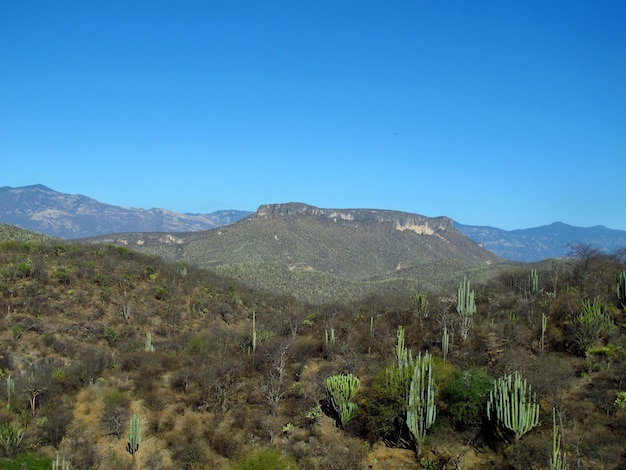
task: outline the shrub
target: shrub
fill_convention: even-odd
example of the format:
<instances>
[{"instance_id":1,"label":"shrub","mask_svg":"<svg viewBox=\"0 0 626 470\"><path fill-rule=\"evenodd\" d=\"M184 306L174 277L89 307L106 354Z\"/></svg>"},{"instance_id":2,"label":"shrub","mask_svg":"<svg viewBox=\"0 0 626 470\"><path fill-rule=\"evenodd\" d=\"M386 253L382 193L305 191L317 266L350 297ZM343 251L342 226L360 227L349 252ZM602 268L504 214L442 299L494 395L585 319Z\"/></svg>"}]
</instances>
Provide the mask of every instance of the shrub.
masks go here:
<instances>
[{"instance_id":1,"label":"shrub","mask_svg":"<svg viewBox=\"0 0 626 470\"><path fill-rule=\"evenodd\" d=\"M454 424L461 426L468 426L477 425L486 402L486 398L493 382L493 380L486 371L479 369L475 369L465 372L455 371L452 380L444 390L444 401L449 404L446 411Z\"/></svg>"},{"instance_id":2,"label":"shrub","mask_svg":"<svg viewBox=\"0 0 626 470\"><path fill-rule=\"evenodd\" d=\"M21 454L12 460L8 460L0 461L0 468L3 470L20 470L24 469L35 470L49 470L52 465L51 459L48 457L39 457L32 453L28 453L24 454Z\"/></svg>"},{"instance_id":3,"label":"shrub","mask_svg":"<svg viewBox=\"0 0 626 470\"><path fill-rule=\"evenodd\" d=\"M297 469L296 462L290 456L282 455L277 449L259 449L242 457L234 464L233 469L238 470L293 470Z\"/></svg>"},{"instance_id":4,"label":"shrub","mask_svg":"<svg viewBox=\"0 0 626 470\"><path fill-rule=\"evenodd\" d=\"M116 388L111 388L105 392L102 398L104 405L101 416L101 425L104 432L108 435L114 435L118 440L120 436L125 430L127 425L127 421L130 403L130 399L127 395Z\"/></svg>"}]
</instances>

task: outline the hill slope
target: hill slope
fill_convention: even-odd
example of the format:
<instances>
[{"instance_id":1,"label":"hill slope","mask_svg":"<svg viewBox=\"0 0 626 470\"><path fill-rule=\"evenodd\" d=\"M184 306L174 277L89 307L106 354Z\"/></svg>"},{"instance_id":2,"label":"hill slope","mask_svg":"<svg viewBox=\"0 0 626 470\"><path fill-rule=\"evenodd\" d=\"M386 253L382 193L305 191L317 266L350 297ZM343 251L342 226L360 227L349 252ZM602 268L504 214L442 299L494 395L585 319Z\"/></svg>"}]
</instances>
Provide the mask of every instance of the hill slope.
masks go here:
<instances>
[{"instance_id":1,"label":"hill slope","mask_svg":"<svg viewBox=\"0 0 626 470\"><path fill-rule=\"evenodd\" d=\"M173 261L185 261L204 267L245 263L267 263L295 270L327 272L345 278L359 280L392 273L405 268L451 258L469 265L486 265L498 261L497 257L480 247L455 229L451 220L445 217L431 218L401 212L363 209L323 209L299 203L262 205L256 213L236 223L206 232L166 234L143 233L127 233L96 238L99 242L124 244L140 251L156 254Z\"/></svg>"},{"instance_id":2,"label":"hill slope","mask_svg":"<svg viewBox=\"0 0 626 470\"><path fill-rule=\"evenodd\" d=\"M410 279L423 285L431 285L434 279L446 278L452 274L471 267L483 267L499 262L499 258L476 244L455 229L451 220L445 217L431 218L402 212L364 209L323 209L299 203L262 205L256 213L236 223L209 231L192 233L129 233L109 235L85 241L93 243L122 245L172 261L182 261L204 268L211 268L260 288L282 294L288 294L311 301L321 301L320 296L310 297L308 293L313 285L324 285L323 300L354 295L355 290L364 293L360 283ZM335 290L350 283L352 294Z\"/></svg>"}]
</instances>

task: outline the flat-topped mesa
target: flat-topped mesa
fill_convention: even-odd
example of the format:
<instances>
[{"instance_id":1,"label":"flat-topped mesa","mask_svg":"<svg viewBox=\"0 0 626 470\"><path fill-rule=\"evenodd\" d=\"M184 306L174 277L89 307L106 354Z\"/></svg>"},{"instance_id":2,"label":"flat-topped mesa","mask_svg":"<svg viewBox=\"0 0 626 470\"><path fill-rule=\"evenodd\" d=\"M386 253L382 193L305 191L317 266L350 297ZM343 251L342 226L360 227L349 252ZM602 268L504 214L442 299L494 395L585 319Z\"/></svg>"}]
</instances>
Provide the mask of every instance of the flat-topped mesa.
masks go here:
<instances>
[{"instance_id":1,"label":"flat-topped mesa","mask_svg":"<svg viewBox=\"0 0 626 470\"><path fill-rule=\"evenodd\" d=\"M395 229L401 231L412 231L421 235L431 235L439 231L455 230L452 219L445 217L430 218L416 214L390 210L364 209L324 209L302 203L286 203L284 204L271 204L261 205L252 217L262 218L281 217L300 215L305 215L325 217L334 221L346 221L360 223L371 223L392 224Z\"/></svg>"}]
</instances>

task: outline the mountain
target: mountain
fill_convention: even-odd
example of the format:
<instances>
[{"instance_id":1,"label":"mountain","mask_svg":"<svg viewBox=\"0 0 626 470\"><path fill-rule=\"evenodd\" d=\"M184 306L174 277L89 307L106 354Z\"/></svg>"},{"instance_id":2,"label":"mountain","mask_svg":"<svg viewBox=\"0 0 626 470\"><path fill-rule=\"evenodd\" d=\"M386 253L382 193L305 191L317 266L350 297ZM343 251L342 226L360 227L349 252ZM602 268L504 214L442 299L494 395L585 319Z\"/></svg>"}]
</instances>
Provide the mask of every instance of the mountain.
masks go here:
<instances>
[{"instance_id":1,"label":"mountain","mask_svg":"<svg viewBox=\"0 0 626 470\"><path fill-rule=\"evenodd\" d=\"M203 232L187 233L126 233L103 236L90 240L102 243L124 245L140 251L159 255L171 261L185 261L207 268L223 265L259 263L268 263L293 270L326 272L345 278L362 280L371 277L389 274L415 265L451 259L470 265L483 265L497 262L498 258L457 231L451 219L444 217L432 218L396 211L365 209L324 209L301 203L261 205L255 214L229 225Z\"/></svg>"},{"instance_id":2,"label":"mountain","mask_svg":"<svg viewBox=\"0 0 626 470\"><path fill-rule=\"evenodd\" d=\"M468 269L484 268L502 260L457 231L451 219L444 217L430 218L419 215L395 211L366 209L324 209L300 203L261 205L255 214L229 225L203 232L187 233L124 233L96 237L85 242L124 246L171 261L184 262L204 268L211 268L251 285L277 293L293 295L301 299L314 299L302 293L302 289L310 290L313 285L336 293L339 285L347 283L381 283L400 279L431 286L435 280L448 279L453 275ZM335 294L327 298L338 298Z\"/></svg>"},{"instance_id":3,"label":"mountain","mask_svg":"<svg viewBox=\"0 0 626 470\"><path fill-rule=\"evenodd\" d=\"M237 210L222 210L207 214L183 214L159 208L148 209L126 208L102 203L85 196L60 193L42 185L33 185L18 188L0 187L0 222L54 237L68 239L90 238L108 234L158 232L157 237L166 237L164 233L201 232L228 225L250 216L254 212ZM492 227L464 225L454 222L453 228L502 259L527 262L537 261L548 258L565 256L568 252L567 243L586 243L605 252L609 253L626 246L626 231L613 230L602 226L587 228L574 227L560 222L540 227L509 231ZM328 216L337 210L313 208L305 205L288 204L272 210L287 211L292 215L298 212ZM346 217L357 217L357 222L395 211L351 209L348 216L346 210L339 211ZM258 253L246 253L254 259L262 258ZM216 254L215 264L222 263ZM169 235L177 239L182 237Z\"/></svg>"},{"instance_id":4,"label":"mountain","mask_svg":"<svg viewBox=\"0 0 626 470\"><path fill-rule=\"evenodd\" d=\"M132 231L160 231L165 232L206 230L228 224L246 217L251 212L232 210L224 210L206 214L183 214L163 209L155 208L147 210L135 208L126 208L105 204L82 195L73 195L57 192L43 185L33 185L18 188L0 187L0 222L13 225L58 238L73 239L91 237L105 234Z\"/></svg>"},{"instance_id":5,"label":"mountain","mask_svg":"<svg viewBox=\"0 0 626 470\"><path fill-rule=\"evenodd\" d=\"M462 233L480 245L504 259L528 262L538 261L548 258L557 258L566 256L569 252L568 244L585 243L606 253L612 253L621 248L626 247L626 231L615 230L602 226L598 226L586 228L577 227L559 222L544 226L533 228L508 231L492 227L463 225L455 222L455 227Z\"/></svg>"}]
</instances>

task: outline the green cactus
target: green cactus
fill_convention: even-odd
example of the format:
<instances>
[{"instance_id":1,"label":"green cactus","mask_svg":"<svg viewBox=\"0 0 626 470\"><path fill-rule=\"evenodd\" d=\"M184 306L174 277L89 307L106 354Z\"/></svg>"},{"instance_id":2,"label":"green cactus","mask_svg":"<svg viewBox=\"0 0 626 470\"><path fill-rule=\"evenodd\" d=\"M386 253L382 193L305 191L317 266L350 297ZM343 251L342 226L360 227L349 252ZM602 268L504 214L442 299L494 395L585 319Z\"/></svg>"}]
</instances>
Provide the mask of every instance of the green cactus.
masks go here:
<instances>
[{"instance_id":1,"label":"green cactus","mask_svg":"<svg viewBox=\"0 0 626 470\"><path fill-rule=\"evenodd\" d=\"M127 442L126 450L134 457L136 452L138 451L140 441L141 433L140 419L138 414L136 413L132 415L130 421L130 425L129 436Z\"/></svg>"},{"instance_id":2,"label":"green cactus","mask_svg":"<svg viewBox=\"0 0 626 470\"><path fill-rule=\"evenodd\" d=\"M10 374L6 378L6 392L7 398L6 409L10 411L11 405L11 401L14 393L15 387L15 383Z\"/></svg>"},{"instance_id":3,"label":"green cactus","mask_svg":"<svg viewBox=\"0 0 626 470\"><path fill-rule=\"evenodd\" d=\"M56 459L52 461L52 470L69 470L69 462L65 460L65 455L62 456L61 460L59 460L59 455L57 452Z\"/></svg>"},{"instance_id":4,"label":"green cactus","mask_svg":"<svg viewBox=\"0 0 626 470\"><path fill-rule=\"evenodd\" d=\"M147 332L146 335L146 340L144 346L144 350L147 352L154 352L155 350L154 346L152 343L152 337L151 332Z\"/></svg>"},{"instance_id":5,"label":"green cactus","mask_svg":"<svg viewBox=\"0 0 626 470\"><path fill-rule=\"evenodd\" d=\"M256 313L257 312L253 311L252 324L252 353L256 353L257 339L256 318Z\"/></svg>"},{"instance_id":6,"label":"green cactus","mask_svg":"<svg viewBox=\"0 0 626 470\"><path fill-rule=\"evenodd\" d=\"M329 400L333 408L339 417L339 424L343 427L350 421L356 417L358 413L358 407L356 403L351 402L358 391L360 387L360 381L357 376L350 374L345 375L334 375L327 378L326 383L327 392Z\"/></svg>"},{"instance_id":7,"label":"green cactus","mask_svg":"<svg viewBox=\"0 0 626 470\"><path fill-rule=\"evenodd\" d=\"M442 336L442 348L443 358L444 362L446 362L448 351L449 353L449 334L446 326L444 326Z\"/></svg>"},{"instance_id":8,"label":"green cactus","mask_svg":"<svg viewBox=\"0 0 626 470\"><path fill-rule=\"evenodd\" d=\"M531 395L531 387L521 377L517 371L512 375L506 375L495 380L492 388L490 392L487 404L487 415L489 420L495 419L497 424L514 433L516 442L526 433L539 424L539 405L536 401L536 396Z\"/></svg>"},{"instance_id":9,"label":"green cactus","mask_svg":"<svg viewBox=\"0 0 626 470\"><path fill-rule=\"evenodd\" d=\"M545 334L547 327L547 318L545 314L546 313L542 313L541 335L540 338L540 348L543 352L545 345Z\"/></svg>"},{"instance_id":10,"label":"green cactus","mask_svg":"<svg viewBox=\"0 0 626 470\"><path fill-rule=\"evenodd\" d=\"M592 301L585 299L582 304L580 313L572 318L570 330L570 337L579 349L583 356L586 356L588 351L599 341L604 334L608 334L613 329L614 324L610 314L606 312L601 302L596 297Z\"/></svg>"},{"instance_id":11,"label":"green cactus","mask_svg":"<svg viewBox=\"0 0 626 470\"><path fill-rule=\"evenodd\" d=\"M436 409L434 395L432 357L427 351L423 356L419 354L415 361L415 365L409 391L407 411L407 424L416 444L418 457L421 453L427 431L434 422L436 417Z\"/></svg>"},{"instance_id":12,"label":"green cactus","mask_svg":"<svg viewBox=\"0 0 626 470\"><path fill-rule=\"evenodd\" d=\"M564 457L563 452L561 449L561 437L560 430L556 423L556 409L554 406L552 410L553 431L553 435L552 454L549 465L549 470L563 470L566 468L564 464Z\"/></svg>"},{"instance_id":13,"label":"green cactus","mask_svg":"<svg viewBox=\"0 0 626 470\"><path fill-rule=\"evenodd\" d=\"M424 318L428 316L428 301L426 295L418 293L411 297L411 308L414 314L419 318Z\"/></svg>"},{"instance_id":14,"label":"green cactus","mask_svg":"<svg viewBox=\"0 0 626 470\"><path fill-rule=\"evenodd\" d=\"M473 324L473 319L476 312L476 307L474 298L475 294L473 290L470 287L470 282L465 278L458 289L457 304L457 311L461 318L461 335L464 341L467 339L470 330Z\"/></svg>"},{"instance_id":15,"label":"green cactus","mask_svg":"<svg viewBox=\"0 0 626 470\"><path fill-rule=\"evenodd\" d=\"M399 326L397 330L396 356L398 366L400 367L412 364L412 354L410 350L406 348L405 344L404 335L404 330L402 326Z\"/></svg>"},{"instance_id":16,"label":"green cactus","mask_svg":"<svg viewBox=\"0 0 626 470\"><path fill-rule=\"evenodd\" d=\"M626 308L626 271L622 271L618 276L617 281L617 295L618 299L621 303L623 308Z\"/></svg>"},{"instance_id":17,"label":"green cactus","mask_svg":"<svg viewBox=\"0 0 626 470\"><path fill-rule=\"evenodd\" d=\"M529 278L529 288L530 294L536 294L538 290L538 275L536 269L531 269L531 270Z\"/></svg>"}]
</instances>

